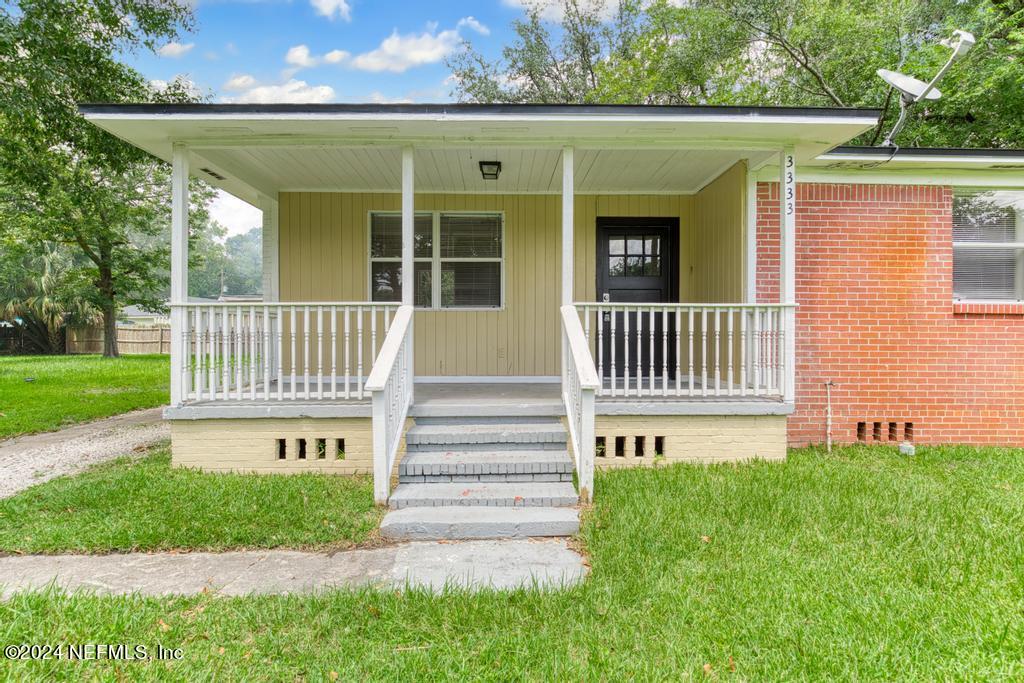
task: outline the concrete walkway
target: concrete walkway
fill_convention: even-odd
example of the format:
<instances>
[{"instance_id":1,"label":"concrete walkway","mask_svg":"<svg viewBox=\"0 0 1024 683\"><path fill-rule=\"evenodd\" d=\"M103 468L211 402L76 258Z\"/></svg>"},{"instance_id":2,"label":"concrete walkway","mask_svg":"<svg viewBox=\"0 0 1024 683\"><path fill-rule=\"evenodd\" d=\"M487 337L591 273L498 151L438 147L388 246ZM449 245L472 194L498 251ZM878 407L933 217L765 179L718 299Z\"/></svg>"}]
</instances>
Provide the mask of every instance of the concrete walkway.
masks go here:
<instances>
[{"instance_id":1,"label":"concrete walkway","mask_svg":"<svg viewBox=\"0 0 1024 683\"><path fill-rule=\"evenodd\" d=\"M582 580L587 573L582 558L567 546L565 539L522 539L514 540L451 542L419 542L372 549L361 549L325 554L290 551L253 551L218 553L175 553L104 555L20 556L0 557L0 598L6 599L18 591L42 588L53 583L65 589L117 595L135 593L150 596L197 594L207 589L226 595L305 593L335 588L367 586L396 590L409 586L438 590L448 586L506 589L536 586L550 588L566 587Z\"/></svg>"},{"instance_id":2,"label":"concrete walkway","mask_svg":"<svg viewBox=\"0 0 1024 683\"><path fill-rule=\"evenodd\" d=\"M35 484L63 475L76 472L98 463L145 448L161 440L169 438L169 427L162 419L162 407L158 407L76 425L56 431L18 437L0 442L0 498L8 497Z\"/></svg>"}]
</instances>

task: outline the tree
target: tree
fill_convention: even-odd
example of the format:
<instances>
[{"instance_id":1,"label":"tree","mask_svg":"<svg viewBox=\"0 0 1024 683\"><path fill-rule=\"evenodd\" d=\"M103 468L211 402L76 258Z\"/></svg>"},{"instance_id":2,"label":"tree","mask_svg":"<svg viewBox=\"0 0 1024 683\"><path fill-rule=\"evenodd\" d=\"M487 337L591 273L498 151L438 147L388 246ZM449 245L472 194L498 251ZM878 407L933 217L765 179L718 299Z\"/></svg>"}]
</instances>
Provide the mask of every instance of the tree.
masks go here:
<instances>
[{"instance_id":1,"label":"tree","mask_svg":"<svg viewBox=\"0 0 1024 683\"><path fill-rule=\"evenodd\" d=\"M194 98L187 83L181 80L155 91L140 74L118 60L118 55L138 49L153 49L192 26L190 6L177 0L23 0L0 7L0 211L17 217L41 239L75 247L86 260L82 266L91 278L90 302L102 311L105 333L104 356L117 356L115 325L118 306L128 303L150 303L160 287L159 268L165 246L140 250L138 238L156 233L165 219L168 178L167 169L146 154L87 123L77 112L79 102L184 101Z\"/></svg>"},{"instance_id":2,"label":"tree","mask_svg":"<svg viewBox=\"0 0 1024 683\"><path fill-rule=\"evenodd\" d=\"M73 265L75 254L57 244L25 241L18 242L4 241L0 245L0 318L19 328L23 340L22 345L28 350L44 354L62 353L64 349L64 335L67 325L95 323L99 312L87 303L85 298L78 296L86 283L75 277Z\"/></svg>"},{"instance_id":3,"label":"tree","mask_svg":"<svg viewBox=\"0 0 1024 683\"><path fill-rule=\"evenodd\" d=\"M943 99L915 108L899 141L901 145L1024 147L1024 2L1020 0L985 0L967 3L954 0L694 0L684 3L657 0L639 7L624 1L610 20L602 20L602 7L573 2L557 27L542 22L543 10L531 9L525 21L515 22L517 39L503 50L503 59L494 65L470 48L452 61L458 99L466 101L573 102L828 106L870 106L885 110L879 126L856 142L876 145L898 111L898 97L874 74L877 68L897 69L927 80L950 54L936 42L958 28L974 32L979 41L966 58L955 64L942 82ZM600 52L546 48L553 44L567 46L600 44ZM564 74L587 73L587 78L565 79Z\"/></svg>"}]
</instances>

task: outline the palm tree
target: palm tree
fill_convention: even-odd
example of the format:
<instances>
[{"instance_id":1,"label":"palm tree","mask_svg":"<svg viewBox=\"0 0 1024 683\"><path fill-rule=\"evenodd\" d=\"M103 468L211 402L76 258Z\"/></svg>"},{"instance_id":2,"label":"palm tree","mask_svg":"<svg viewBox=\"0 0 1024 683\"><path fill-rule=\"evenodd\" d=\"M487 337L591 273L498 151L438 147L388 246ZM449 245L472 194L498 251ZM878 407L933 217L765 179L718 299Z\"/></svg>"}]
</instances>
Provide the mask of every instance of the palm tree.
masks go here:
<instances>
[{"instance_id":1,"label":"palm tree","mask_svg":"<svg viewBox=\"0 0 1024 683\"><path fill-rule=\"evenodd\" d=\"M70 265L70 257L55 244L44 243L41 253L23 255L20 273L0 284L0 319L8 321L20 328L24 350L46 354L63 353L65 328L70 324L87 324L97 321L98 312L82 298L75 295L67 277Z\"/></svg>"}]
</instances>

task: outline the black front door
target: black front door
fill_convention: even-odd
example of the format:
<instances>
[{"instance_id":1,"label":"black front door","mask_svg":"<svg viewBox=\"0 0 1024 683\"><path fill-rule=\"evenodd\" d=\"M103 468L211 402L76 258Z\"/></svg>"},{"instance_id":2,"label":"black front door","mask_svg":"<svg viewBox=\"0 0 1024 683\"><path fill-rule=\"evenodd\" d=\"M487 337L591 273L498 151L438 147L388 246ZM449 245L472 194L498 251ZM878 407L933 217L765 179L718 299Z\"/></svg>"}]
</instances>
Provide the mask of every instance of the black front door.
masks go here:
<instances>
[{"instance_id":1,"label":"black front door","mask_svg":"<svg viewBox=\"0 0 1024 683\"><path fill-rule=\"evenodd\" d=\"M678 301L678 218L597 218L597 301L615 303L662 303ZM603 338L612 342L603 344L603 373L605 378L615 377L620 386L627 369L634 376L638 368L647 376L653 363L656 376L660 377L665 364L674 379L674 344L668 350L669 358L663 358L662 343L655 343L652 354L650 340L652 332L655 340L662 340L664 317L659 313L652 317L635 312L620 311L603 315ZM669 340L674 336L674 316L669 315Z\"/></svg>"}]
</instances>

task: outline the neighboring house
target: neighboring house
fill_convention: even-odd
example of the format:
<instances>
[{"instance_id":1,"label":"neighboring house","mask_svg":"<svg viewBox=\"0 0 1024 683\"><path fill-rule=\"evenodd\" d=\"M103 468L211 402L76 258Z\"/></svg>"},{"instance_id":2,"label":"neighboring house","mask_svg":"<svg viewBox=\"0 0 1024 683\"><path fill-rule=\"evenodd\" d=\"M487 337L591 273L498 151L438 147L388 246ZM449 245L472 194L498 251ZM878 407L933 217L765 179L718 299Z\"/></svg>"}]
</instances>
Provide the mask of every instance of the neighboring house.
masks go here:
<instances>
[{"instance_id":1,"label":"neighboring house","mask_svg":"<svg viewBox=\"0 0 1024 683\"><path fill-rule=\"evenodd\" d=\"M1024 151L851 148L840 146L876 124L879 111L863 109L724 107L440 105L86 105L81 110L91 122L174 164L173 268L172 443L174 462L215 470L374 472L378 499L387 498L397 459L406 482L496 473L472 458L449 467L431 452L556 448L565 439L549 420L564 418L581 491L589 495L593 467L679 460L783 459L786 446L826 440L826 382L831 382L832 436L842 442L944 441L1024 446ZM264 209L264 301L187 305L187 176L191 173ZM563 482L572 472L523 459L523 479ZM413 272L414 287L402 291L402 272ZM408 487L391 502L412 505Z\"/></svg>"},{"instance_id":2,"label":"neighboring house","mask_svg":"<svg viewBox=\"0 0 1024 683\"><path fill-rule=\"evenodd\" d=\"M124 306L117 318L118 325L139 326L162 326L170 324L170 316L166 313L147 311L136 305Z\"/></svg>"}]
</instances>

